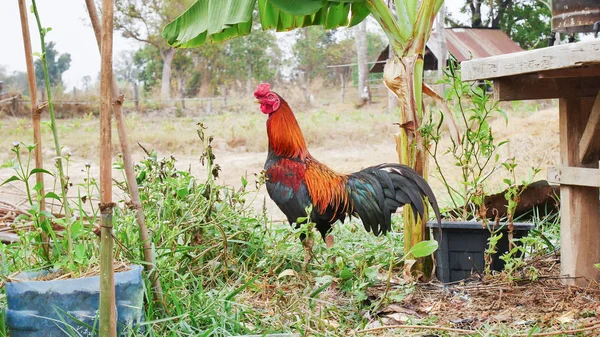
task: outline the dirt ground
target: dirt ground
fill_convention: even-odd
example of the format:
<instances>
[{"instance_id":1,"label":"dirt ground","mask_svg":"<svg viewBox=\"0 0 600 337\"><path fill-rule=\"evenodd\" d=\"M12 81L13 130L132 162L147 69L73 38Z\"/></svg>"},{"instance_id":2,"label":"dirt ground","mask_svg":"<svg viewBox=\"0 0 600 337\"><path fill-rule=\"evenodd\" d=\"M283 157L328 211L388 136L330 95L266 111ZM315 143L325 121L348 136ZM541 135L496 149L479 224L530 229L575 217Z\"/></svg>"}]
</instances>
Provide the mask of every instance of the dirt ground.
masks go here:
<instances>
[{"instance_id":1,"label":"dirt ground","mask_svg":"<svg viewBox=\"0 0 600 337\"><path fill-rule=\"evenodd\" d=\"M525 277L521 280L508 280L502 274L482 280L476 276L471 279L447 287L435 283L419 284L412 293L399 303L392 304L378 311L367 328L385 335L405 335L395 330L385 329L379 330L382 326L401 325L420 325L427 321L428 317L434 316L436 320L430 323L437 327L445 327L450 335L506 336L528 336L534 326L544 327L545 331L551 330L555 332L544 335L567 336L600 336L600 287L595 281L585 288L564 285L565 278L561 277L559 257L552 254L539 257L528 263L527 268L534 267L539 274L534 282ZM376 287L372 292L375 299L382 291ZM572 331L561 335L560 331ZM400 331L411 331L405 327Z\"/></svg>"}]
</instances>

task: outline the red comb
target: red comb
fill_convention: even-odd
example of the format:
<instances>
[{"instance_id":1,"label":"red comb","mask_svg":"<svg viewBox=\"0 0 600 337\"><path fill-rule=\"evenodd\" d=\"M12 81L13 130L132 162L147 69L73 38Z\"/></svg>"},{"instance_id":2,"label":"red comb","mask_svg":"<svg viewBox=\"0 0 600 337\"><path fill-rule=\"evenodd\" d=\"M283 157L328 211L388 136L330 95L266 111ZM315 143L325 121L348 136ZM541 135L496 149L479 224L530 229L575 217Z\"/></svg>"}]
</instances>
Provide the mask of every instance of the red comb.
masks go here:
<instances>
[{"instance_id":1,"label":"red comb","mask_svg":"<svg viewBox=\"0 0 600 337\"><path fill-rule=\"evenodd\" d=\"M271 87L269 83L261 83L257 88L254 94L254 95L258 100L258 98L266 96L271 90Z\"/></svg>"}]
</instances>

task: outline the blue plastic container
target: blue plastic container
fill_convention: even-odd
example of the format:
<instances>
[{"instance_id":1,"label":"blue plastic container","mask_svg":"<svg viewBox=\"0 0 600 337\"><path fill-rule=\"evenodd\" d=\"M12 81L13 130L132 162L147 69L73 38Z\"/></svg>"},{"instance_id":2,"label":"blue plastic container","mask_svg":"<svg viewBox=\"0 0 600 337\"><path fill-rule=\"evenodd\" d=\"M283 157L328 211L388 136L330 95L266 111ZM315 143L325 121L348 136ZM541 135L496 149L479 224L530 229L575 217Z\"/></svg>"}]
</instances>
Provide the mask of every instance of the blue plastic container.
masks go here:
<instances>
[{"instance_id":1,"label":"blue plastic container","mask_svg":"<svg viewBox=\"0 0 600 337\"><path fill-rule=\"evenodd\" d=\"M100 280L98 276L75 279L71 279L44 281L28 281L42 274L38 273L21 273L16 278L23 281L15 281L6 284L6 291L8 306L6 313L6 323L9 328L11 337L56 336L68 336L65 332L75 330L82 336L96 336L98 327L97 311L99 306ZM115 273L115 284L118 327L118 335L127 335L143 320L143 302L144 286L141 274L142 267L138 265L132 265L129 271Z\"/></svg>"}]
</instances>

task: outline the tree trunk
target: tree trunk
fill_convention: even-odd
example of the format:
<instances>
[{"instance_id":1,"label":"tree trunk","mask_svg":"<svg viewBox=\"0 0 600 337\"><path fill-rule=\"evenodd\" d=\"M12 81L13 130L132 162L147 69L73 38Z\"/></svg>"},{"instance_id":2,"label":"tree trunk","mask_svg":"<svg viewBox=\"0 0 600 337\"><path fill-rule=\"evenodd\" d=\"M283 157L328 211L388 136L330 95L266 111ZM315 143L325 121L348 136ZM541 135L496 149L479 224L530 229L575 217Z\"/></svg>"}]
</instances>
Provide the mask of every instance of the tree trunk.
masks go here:
<instances>
[{"instance_id":1,"label":"tree trunk","mask_svg":"<svg viewBox=\"0 0 600 337\"><path fill-rule=\"evenodd\" d=\"M513 3L513 0L499 0L495 3L497 3L497 11L494 16L493 14L492 17L492 22L491 27L494 28L500 28L501 21L505 14L507 10L511 8Z\"/></svg>"},{"instance_id":2,"label":"tree trunk","mask_svg":"<svg viewBox=\"0 0 600 337\"><path fill-rule=\"evenodd\" d=\"M482 27L482 21L481 10L482 0L468 0L468 2L471 12L471 26L474 28L478 28Z\"/></svg>"},{"instance_id":3,"label":"tree trunk","mask_svg":"<svg viewBox=\"0 0 600 337\"><path fill-rule=\"evenodd\" d=\"M172 48L168 48L168 49L161 51L161 57L163 61L162 75L161 82L161 99L166 100L170 100L170 90L171 68L171 64L176 51L176 49Z\"/></svg>"},{"instance_id":4,"label":"tree trunk","mask_svg":"<svg viewBox=\"0 0 600 337\"><path fill-rule=\"evenodd\" d=\"M340 73L341 89L341 103L344 103L345 93L345 80L344 71L343 69Z\"/></svg>"},{"instance_id":5,"label":"tree trunk","mask_svg":"<svg viewBox=\"0 0 600 337\"><path fill-rule=\"evenodd\" d=\"M422 102L415 101L415 86L414 81L423 70L423 62L422 55L415 54L401 58L395 56L387 62L384 68L384 83L398 98L400 109L399 133L395 134L396 148L400 163L411 167L427 180L428 160L424 141L419 130L422 113ZM419 242L429 239L430 235L425 226L427 219L419 219L415 221L411 207L404 207L404 245L406 252ZM431 256L417 259L409 272L415 270L427 280L432 275L433 267ZM411 255L407 259L415 259ZM424 213L427 214L427 206Z\"/></svg>"},{"instance_id":6,"label":"tree trunk","mask_svg":"<svg viewBox=\"0 0 600 337\"><path fill-rule=\"evenodd\" d=\"M251 64L248 64L247 73L246 91L247 93L251 93L253 92L252 81L252 69L250 65Z\"/></svg>"},{"instance_id":7,"label":"tree trunk","mask_svg":"<svg viewBox=\"0 0 600 337\"><path fill-rule=\"evenodd\" d=\"M310 92L310 77L312 70L310 65L307 65L306 68L302 69L301 74L302 77L301 82L301 88L303 91L304 97L307 103L310 105L312 104L312 96ZM309 40L309 34L308 27L304 27L303 30L304 39L307 41Z\"/></svg>"},{"instance_id":8,"label":"tree trunk","mask_svg":"<svg viewBox=\"0 0 600 337\"><path fill-rule=\"evenodd\" d=\"M370 91L368 85L368 76L369 68L368 70L367 50L366 27L366 20L363 20L355 29L355 39L357 51L358 73L358 86L359 104L362 105L370 102Z\"/></svg>"},{"instance_id":9,"label":"tree trunk","mask_svg":"<svg viewBox=\"0 0 600 337\"><path fill-rule=\"evenodd\" d=\"M302 72L301 88L303 92L306 103L311 104L312 104L312 96L309 89L310 85L309 76L305 70L304 72Z\"/></svg>"},{"instance_id":10,"label":"tree trunk","mask_svg":"<svg viewBox=\"0 0 600 337\"><path fill-rule=\"evenodd\" d=\"M184 98L185 94L184 87L184 82L182 77L178 75L177 79L178 89L181 105L182 109L185 110L185 102Z\"/></svg>"},{"instance_id":11,"label":"tree trunk","mask_svg":"<svg viewBox=\"0 0 600 337\"><path fill-rule=\"evenodd\" d=\"M136 81L133 81L133 91L135 106L137 111L141 110L140 109L139 99L139 95L138 86Z\"/></svg>"}]
</instances>

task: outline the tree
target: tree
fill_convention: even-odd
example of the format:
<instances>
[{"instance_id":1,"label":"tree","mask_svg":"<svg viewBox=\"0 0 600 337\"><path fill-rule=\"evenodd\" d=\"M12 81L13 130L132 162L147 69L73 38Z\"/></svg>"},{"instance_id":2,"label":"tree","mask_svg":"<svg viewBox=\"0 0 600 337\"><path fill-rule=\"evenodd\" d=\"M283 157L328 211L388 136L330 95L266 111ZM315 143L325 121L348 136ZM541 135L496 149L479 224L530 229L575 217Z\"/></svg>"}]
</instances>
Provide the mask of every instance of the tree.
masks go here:
<instances>
[{"instance_id":1,"label":"tree","mask_svg":"<svg viewBox=\"0 0 600 337\"><path fill-rule=\"evenodd\" d=\"M240 80L246 79L246 85L245 92L251 92L254 88L254 82L259 81L266 81L274 79L278 72L278 67L281 63L281 51L276 42L276 38L272 32L259 32L233 40L228 44L227 53L226 71L230 78L236 77Z\"/></svg>"},{"instance_id":2,"label":"tree","mask_svg":"<svg viewBox=\"0 0 600 337\"><path fill-rule=\"evenodd\" d=\"M177 89L181 103L183 109L185 109L185 103L184 99L185 95L185 84L189 76L190 71L193 67L193 63L191 57L189 56L189 52L181 52L176 54L173 60L172 67L173 65L174 75L177 81Z\"/></svg>"},{"instance_id":3,"label":"tree","mask_svg":"<svg viewBox=\"0 0 600 337\"><path fill-rule=\"evenodd\" d=\"M159 82L161 71L163 67L163 61L158 50L150 45L147 45L137 50L133 56L133 65L139 69L137 77L138 80L144 84L144 92L149 93Z\"/></svg>"},{"instance_id":4,"label":"tree","mask_svg":"<svg viewBox=\"0 0 600 337\"><path fill-rule=\"evenodd\" d=\"M122 31L124 37L133 39L144 43L156 48L162 61L161 68L161 98L168 101L170 97L171 65L176 52L176 49L167 45L160 35L161 30L163 26L175 18L176 14L180 12L190 4L191 0L180 1L172 0L153 0L149 1L137 0L115 0L115 29Z\"/></svg>"},{"instance_id":5,"label":"tree","mask_svg":"<svg viewBox=\"0 0 600 337\"><path fill-rule=\"evenodd\" d=\"M332 44L333 33L325 31L322 27L316 26L302 28L297 33L297 39L292 49L297 63L297 69L300 70L298 75L301 80L301 84L305 99L307 103L311 103L310 85L312 81L325 71L326 64L323 60L323 55L325 55L329 45Z\"/></svg>"},{"instance_id":6,"label":"tree","mask_svg":"<svg viewBox=\"0 0 600 337\"><path fill-rule=\"evenodd\" d=\"M419 130L423 111L423 92L439 98L436 94L423 84L423 73L425 45L430 36L433 21L444 0L407 0L397 1L397 17L393 13L384 0L329 0L307 1L271 0L198 0L175 20L164 28L163 35L169 44L175 47L194 47L209 42L218 42L251 33L253 18L253 12L258 2L259 17L263 30L273 29L284 31L316 25L331 29L343 26L354 26L371 14L383 29L395 54L394 58L388 61L384 69L384 84L399 97L401 113L399 124L401 128L397 143L397 149L400 162L411 166L425 176L426 146ZM414 222L410 207L405 207L405 248L407 252L417 243L428 238L424 219ZM431 259L425 259L416 264L428 276L431 272Z\"/></svg>"},{"instance_id":7,"label":"tree","mask_svg":"<svg viewBox=\"0 0 600 337\"><path fill-rule=\"evenodd\" d=\"M83 89L86 94L87 94L92 82L92 80L91 76L87 75L84 75L81 80Z\"/></svg>"},{"instance_id":8,"label":"tree","mask_svg":"<svg viewBox=\"0 0 600 337\"><path fill-rule=\"evenodd\" d=\"M116 79L132 84L133 88L133 99L136 105L136 108L139 109L139 98L138 81L140 70L138 66L134 62L134 58L135 52L131 51L122 51L119 56L115 63L114 68Z\"/></svg>"},{"instance_id":9,"label":"tree","mask_svg":"<svg viewBox=\"0 0 600 337\"><path fill-rule=\"evenodd\" d=\"M29 90L27 74L26 72L18 71L13 71L12 74L8 74L6 66L0 65L0 81L3 82L3 92L12 92L14 91L29 95Z\"/></svg>"},{"instance_id":10,"label":"tree","mask_svg":"<svg viewBox=\"0 0 600 337\"><path fill-rule=\"evenodd\" d=\"M549 7L541 1L533 0L519 0L505 12L507 13L500 22L500 28L509 35L513 41L519 44L522 48L527 49L546 47L551 33L551 19L552 15Z\"/></svg>"},{"instance_id":11,"label":"tree","mask_svg":"<svg viewBox=\"0 0 600 337\"><path fill-rule=\"evenodd\" d=\"M55 42L48 42L46 46L46 58L48 69L51 88L62 84L62 74L70 68L71 57L69 53L59 54L55 47ZM39 87L45 87L44 71L41 60L37 59L34 64L36 78L36 82Z\"/></svg>"},{"instance_id":12,"label":"tree","mask_svg":"<svg viewBox=\"0 0 600 337\"><path fill-rule=\"evenodd\" d=\"M461 11L470 14L470 26L474 28L484 28L486 27L500 29L509 35L513 41L517 42L524 49L543 47L547 46L547 41L551 31L551 13L546 0L494 0L487 2L479 0L467 0ZM453 25L464 25L460 22L454 20Z\"/></svg>"}]
</instances>

